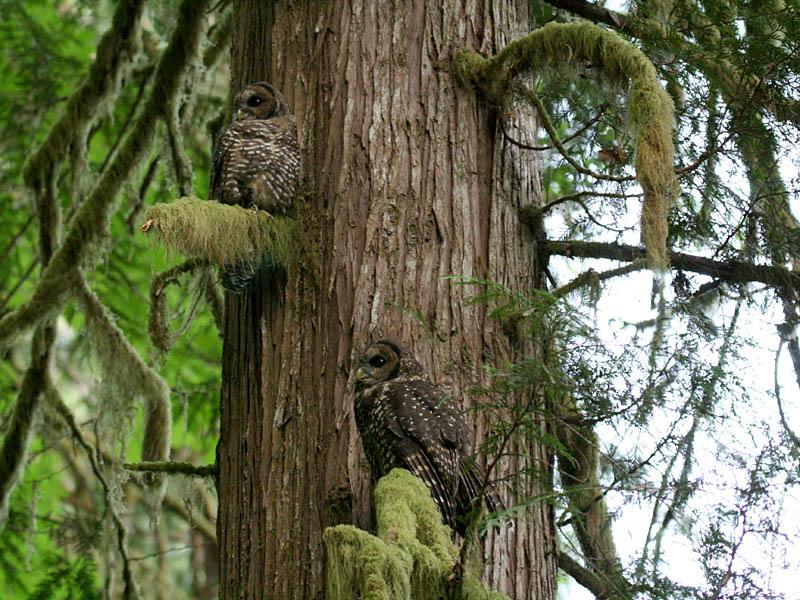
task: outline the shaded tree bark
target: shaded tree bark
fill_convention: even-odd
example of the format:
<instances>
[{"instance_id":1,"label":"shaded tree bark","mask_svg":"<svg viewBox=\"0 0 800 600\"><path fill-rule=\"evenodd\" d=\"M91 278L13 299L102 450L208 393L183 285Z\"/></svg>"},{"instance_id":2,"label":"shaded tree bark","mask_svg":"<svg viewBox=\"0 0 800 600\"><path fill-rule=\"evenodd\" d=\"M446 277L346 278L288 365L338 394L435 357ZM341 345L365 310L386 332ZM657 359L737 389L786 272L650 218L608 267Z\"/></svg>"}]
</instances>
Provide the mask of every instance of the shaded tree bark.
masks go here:
<instances>
[{"instance_id":1,"label":"shaded tree bark","mask_svg":"<svg viewBox=\"0 0 800 600\"><path fill-rule=\"evenodd\" d=\"M232 88L236 90L253 81L269 80L283 92L297 117L309 193L296 215L317 258L268 281L258 281L249 295L226 299L221 434L218 450L220 508L218 526L221 561L220 598L321 598L324 584L323 528L344 521L369 529L373 521L371 485L352 411L351 367L356 356L374 338L393 337L412 349L431 376L469 404L466 390L487 383L481 364L501 365L521 352L488 317L486 305L466 306L475 291L442 278L448 274L490 279L522 292L541 285L534 238L519 220L520 208L539 201L536 166L498 135L495 109L480 104L473 91L459 88L450 72L451 57L462 46L490 55L529 28L528 2L391 4L352 0L334 3L267 3L245 0L235 6L232 61ZM513 530L487 536L487 583L515 598L553 598L556 590L556 559L552 509L540 504ZM526 457L503 463L501 474L517 471L522 463L544 465L545 479L528 482L531 494L548 488L553 456L543 447L524 448ZM475 429L479 440L487 428L484 415L477 415ZM427 327L407 315L408 311L418 312Z\"/></svg>"}]
</instances>

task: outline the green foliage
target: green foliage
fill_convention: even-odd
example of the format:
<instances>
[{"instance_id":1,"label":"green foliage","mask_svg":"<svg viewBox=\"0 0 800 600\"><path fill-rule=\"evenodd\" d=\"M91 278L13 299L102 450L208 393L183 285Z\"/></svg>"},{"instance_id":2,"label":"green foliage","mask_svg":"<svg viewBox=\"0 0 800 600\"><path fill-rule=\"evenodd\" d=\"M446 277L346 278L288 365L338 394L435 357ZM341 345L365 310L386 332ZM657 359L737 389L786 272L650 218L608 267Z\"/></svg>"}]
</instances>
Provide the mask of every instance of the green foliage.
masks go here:
<instances>
[{"instance_id":1,"label":"green foliage","mask_svg":"<svg viewBox=\"0 0 800 600\"><path fill-rule=\"evenodd\" d=\"M29 600L58 600L62 599L77 600L94 600L102 597L97 587L96 567L92 559L80 559L63 563L60 555L53 555L45 559L50 566L46 576L42 579L29 597Z\"/></svg>"}]
</instances>

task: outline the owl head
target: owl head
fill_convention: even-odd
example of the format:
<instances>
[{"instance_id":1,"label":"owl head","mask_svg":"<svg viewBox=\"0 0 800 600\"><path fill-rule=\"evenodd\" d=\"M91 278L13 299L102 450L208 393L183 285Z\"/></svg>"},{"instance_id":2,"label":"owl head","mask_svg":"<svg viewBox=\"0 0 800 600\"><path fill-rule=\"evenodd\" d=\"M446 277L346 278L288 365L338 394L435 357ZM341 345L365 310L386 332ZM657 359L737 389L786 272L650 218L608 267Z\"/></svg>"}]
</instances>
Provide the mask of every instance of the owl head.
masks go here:
<instances>
[{"instance_id":1,"label":"owl head","mask_svg":"<svg viewBox=\"0 0 800 600\"><path fill-rule=\"evenodd\" d=\"M424 372L421 366L411 354L392 340L379 340L369 345L359 359L356 375L356 387L368 387L375 384L390 381L400 376L407 376L411 375L424 376Z\"/></svg>"},{"instance_id":2,"label":"owl head","mask_svg":"<svg viewBox=\"0 0 800 600\"><path fill-rule=\"evenodd\" d=\"M266 82L257 82L248 86L238 94L234 100L233 107L235 120L260 119L268 119L288 114L288 107L282 95L270 84Z\"/></svg>"}]
</instances>

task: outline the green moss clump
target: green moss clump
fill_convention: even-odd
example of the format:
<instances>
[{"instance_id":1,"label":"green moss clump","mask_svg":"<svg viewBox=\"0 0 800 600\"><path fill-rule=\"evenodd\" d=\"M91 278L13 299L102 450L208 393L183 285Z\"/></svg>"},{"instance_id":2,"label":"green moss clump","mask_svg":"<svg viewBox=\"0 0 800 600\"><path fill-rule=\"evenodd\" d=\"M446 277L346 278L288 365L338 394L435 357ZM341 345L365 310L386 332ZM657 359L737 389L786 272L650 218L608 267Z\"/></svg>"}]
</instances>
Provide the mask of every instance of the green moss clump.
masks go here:
<instances>
[{"instance_id":1,"label":"green moss clump","mask_svg":"<svg viewBox=\"0 0 800 600\"><path fill-rule=\"evenodd\" d=\"M184 197L174 202L152 206L146 215L148 230L154 230L161 242L169 250L174 250L188 257L203 259L218 265L255 258L261 255L270 257L272 264L287 267L292 263L295 256L295 220L287 217L273 217L262 211L255 211L241 207L190 197Z\"/></svg>"},{"instance_id":2,"label":"green moss clump","mask_svg":"<svg viewBox=\"0 0 800 600\"><path fill-rule=\"evenodd\" d=\"M355 598L381 600L410 599L421 600L448 597L473 600L508 600L506 596L487 589L474 574L467 571L455 585L448 583L459 555L450 537L450 529L442 523L441 515L424 482L404 469L394 469L379 481L375 489L377 521L377 535L372 535L351 525L341 525L325 529L323 537L328 550L327 600L341 600Z\"/></svg>"}]
</instances>

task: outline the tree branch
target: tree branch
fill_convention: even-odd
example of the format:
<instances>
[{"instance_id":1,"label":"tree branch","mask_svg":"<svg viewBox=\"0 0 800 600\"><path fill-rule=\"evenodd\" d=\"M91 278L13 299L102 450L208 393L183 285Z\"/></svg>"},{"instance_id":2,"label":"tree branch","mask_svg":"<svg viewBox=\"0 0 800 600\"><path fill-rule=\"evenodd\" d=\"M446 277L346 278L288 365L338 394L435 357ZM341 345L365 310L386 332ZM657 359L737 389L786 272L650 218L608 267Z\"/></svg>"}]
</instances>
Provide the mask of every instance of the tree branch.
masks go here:
<instances>
[{"instance_id":1,"label":"tree branch","mask_svg":"<svg viewBox=\"0 0 800 600\"><path fill-rule=\"evenodd\" d=\"M670 36L670 40L678 46L674 52L719 81L725 89L725 95L729 98L741 98L742 92L749 93L762 86L763 81L759 78L743 72L718 54L714 56L697 44L687 41L683 32L677 31L675 35ZM592 22L605 24L620 32L642 40L664 39L668 34L663 24L606 9L596 4L582 0L544 0L550 5L570 12ZM800 126L800 114L797 101L782 94L771 86L763 90L766 96L764 106L779 120ZM690 16L693 23L701 22L696 31L711 30L710 24L698 11L693 11Z\"/></svg>"},{"instance_id":2,"label":"tree branch","mask_svg":"<svg viewBox=\"0 0 800 600\"><path fill-rule=\"evenodd\" d=\"M800 276L782 267L761 265L736 260L722 261L683 253L671 252L667 254L670 261L670 267L675 270L682 270L706 275L732 283L760 282L775 287L800 289ZM571 241L546 241L547 251L552 255L558 255L574 258L599 258L630 262L646 257L646 251L640 247L611 243Z\"/></svg>"},{"instance_id":3,"label":"tree branch","mask_svg":"<svg viewBox=\"0 0 800 600\"><path fill-rule=\"evenodd\" d=\"M32 363L25 372L8 429L5 433L0 448L0 532L4 528L7 518L11 493L16 486L24 470L31 439L33 435L48 375L49 354L51 349L51 340L46 339L48 332L52 333L52 327L41 327L36 330L32 347Z\"/></svg>"},{"instance_id":4,"label":"tree branch","mask_svg":"<svg viewBox=\"0 0 800 600\"><path fill-rule=\"evenodd\" d=\"M86 313L88 330L93 339L92 347L101 362L108 377L112 377L120 389L120 393L130 397L143 396L145 400L145 414L144 437L142 445L142 459L147 460L165 460L169 455L171 435L171 408L169 387L159 375L145 363L113 320L107 308L88 286L84 278L78 284L80 300Z\"/></svg>"},{"instance_id":5,"label":"tree branch","mask_svg":"<svg viewBox=\"0 0 800 600\"><path fill-rule=\"evenodd\" d=\"M216 477L217 472L217 468L216 464L198 466L188 462L170 461L144 461L146 462L123 463L123 468L133 471L142 472L172 474L179 474L198 477Z\"/></svg>"},{"instance_id":6,"label":"tree branch","mask_svg":"<svg viewBox=\"0 0 800 600\"><path fill-rule=\"evenodd\" d=\"M641 227L651 267L666 268L667 209L674 201L678 188L673 167L672 102L660 85L655 67L645 54L613 32L589 23L550 23L507 45L496 55L487 59L470 50L462 50L457 53L453 66L456 77L464 84L473 86L490 101L500 106L509 94L515 77L541 68L544 63L562 71L566 65L585 60L597 66L607 78L621 87L627 87L627 102L632 128L637 131L634 166L637 179L644 192ZM529 91L529 99L542 114L541 102ZM553 142L558 144L557 138L545 118L544 123ZM573 160L569 163L581 172L587 172ZM620 179L603 175L604 179ZM559 151L566 155L563 145ZM601 174L590 172L596 177Z\"/></svg>"},{"instance_id":7,"label":"tree branch","mask_svg":"<svg viewBox=\"0 0 800 600\"><path fill-rule=\"evenodd\" d=\"M777 351L775 359L774 380L774 390L778 406L780 418L784 431L797 448L800 448L800 439L787 422L783 408L783 405L780 393L780 386L778 378L778 362L784 341L782 338ZM793 334L789 340L789 350L795 369L796 376L800 386L800 378L798 366L800 366L800 348L798 350L797 337Z\"/></svg>"},{"instance_id":8,"label":"tree branch","mask_svg":"<svg viewBox=\"0 0 800 600\"><path fill-rule=\"evenodd\" d=\"M567 162L571 166L579 173L599 180L619 182L625 182L634 180L635 178L631 176L615 176L595 171L585 167L572 157L559 138L554 126L547 111L538 95L533 89L522 86L515 86L514 91L534 106L541 122L556 149Z\"/></svg>"},{"instance_id":9,"label":"tree branch","mask_svg":"<svg viewBox=\"0 0 800 600\"><path fill-rule=\"evenodd\" d=\"M597 600L605 600L609 597L608 586L603 580L590 570L584 567L577 561L561 550L557 550L558 567L574 579L578 583L591 592Z\"/></svg>"},{"instance_id":10,"label":"tree branch","mask_svg":"<svg viewBox=\"0 0 800 600\"><path fill-rule=\"evenodd\" d=\"M49 131L45 139L28 161L24 169L24 177L27 183L36 189L43 180L54 173L56 164L67 155L67 148L76 136L85 135L87 128L93 119L102 100L116 87L122 67L134 56L134 48L137 42L139 23L146 0L123 0L117 6L110 29L103 35L98 45L95 59L90 67L88 76L81 86L69 99L65 112Z\"/></svg>"},{"instance_id":11,"label":"tree branch","mask_svg":"<svg viewBox=\"0 0 800 600\"><path fill-rule=\"evenodd\" d=\"M174 342L170 335L168 324L166 288L170 285L179 283L179 277L185 273L194 271L197 267L207 264L203 259L192 258L155 275L150 283L150 308L148 312L148 335L156 348L165 353L169 351Z\"/></svg>"},{"instance_id":12,"label":"tree branch","mask_svg":"<svg viewBox=\"0 0 800 600\"><path fill-rule=\"evenodd\" d=\"M552 294L557 297L564 296L578 289L587 285L593 285L605 280L609 279L647 268L647 262L645 258L640 258L627 265L598 273L592 269L583 272L570 282L552 291Z\"/></svg>"},{"instance_id":13,"label":"tree branch","mask_svg":"<svg viewBox=\"0 0 800 600\"><path fill-rule=\"evenodd\" d=\"M581 0L545 0L545 2L557 8L562 9L596 23L602 23L621 31L625 31L629 20L629 16L605 8L599 5Z\"/></svg>"}]
</instances>

